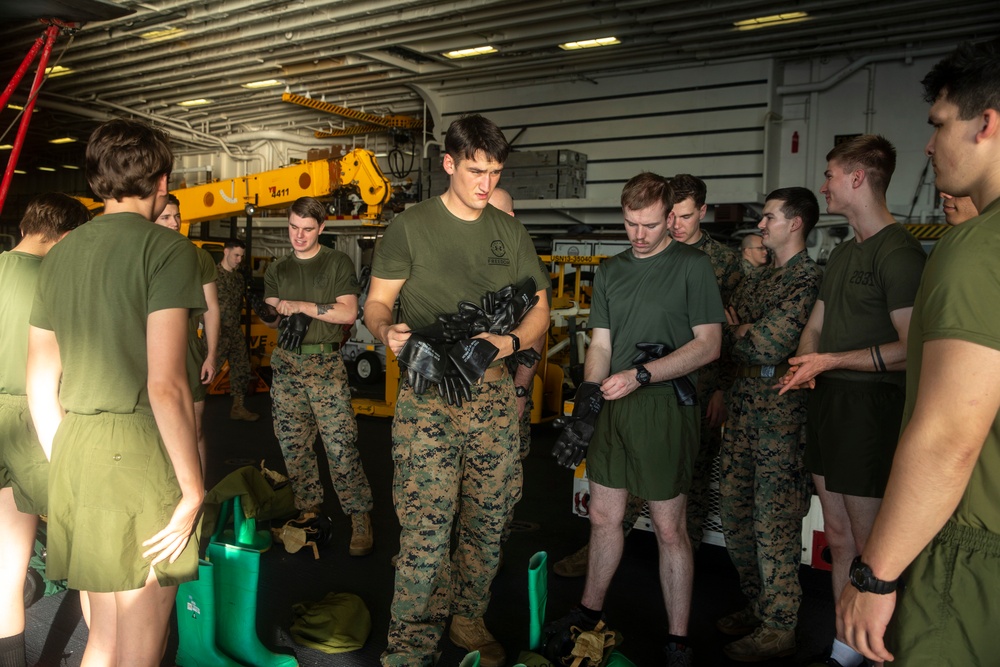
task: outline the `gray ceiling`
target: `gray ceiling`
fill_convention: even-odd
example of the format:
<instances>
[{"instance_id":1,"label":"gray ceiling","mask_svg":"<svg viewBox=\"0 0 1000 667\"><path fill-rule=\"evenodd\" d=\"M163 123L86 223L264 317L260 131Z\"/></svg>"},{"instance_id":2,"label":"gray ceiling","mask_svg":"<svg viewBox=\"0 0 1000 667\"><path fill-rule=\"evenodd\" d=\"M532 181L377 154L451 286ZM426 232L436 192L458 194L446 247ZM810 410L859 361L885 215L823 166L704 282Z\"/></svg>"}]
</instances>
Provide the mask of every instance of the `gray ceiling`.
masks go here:
<instances>
[{"instance_id":1,"label":"gray ceiling","mask_svg":"<svg viewBox=\"0 0 1000 667\"><path fill-rule=\"evenodd\" d=\"M133 12L121 18L90 22L59 37L51 60L74 70L70 75L50 78L43 87L22 162L29 165L54 149L65 151L67 160L78 154L79 146L57 149L44 142L52 135L69 133L83 140L101 117L131 112L163 123L183 150L208 147L240 152L242 141L290 136L312 137L314 132L358 125L358 121L281 101L284 90L376 115L397 114L423 118L425 100L433 106L445 95L464 91L588 77L601 73L651 71L674 66L762 57L797 58L829 54L863 55L881 49L919 49L956 41L990 37L1000 33L1000 13L995 0L948 4L940 0L808 1L725 0L706 2L647 0L283 0L0 0L0 76L5 84L43 27L24 13L71 12L66 6L100 10L110 4ZM791 11L808 11L808 21L748 31L735 31L733 21ZM614 47L568 52L557 48L562 41L612 36L623 42ZM494 45L500 53L457 61L442 57L441 52L486 44ZM142 40L140 33L169 26L183 30L178 36L160 41ZM240 84L271 78L282 80L281 87L251 91ZM12 143L14 113L5 110L0 118L5 135L0 143ZM184 108L177 103L196 97L214 100L208 107ZM23 102L30 75L13 98Z\"/></svg>"}]
</instances>

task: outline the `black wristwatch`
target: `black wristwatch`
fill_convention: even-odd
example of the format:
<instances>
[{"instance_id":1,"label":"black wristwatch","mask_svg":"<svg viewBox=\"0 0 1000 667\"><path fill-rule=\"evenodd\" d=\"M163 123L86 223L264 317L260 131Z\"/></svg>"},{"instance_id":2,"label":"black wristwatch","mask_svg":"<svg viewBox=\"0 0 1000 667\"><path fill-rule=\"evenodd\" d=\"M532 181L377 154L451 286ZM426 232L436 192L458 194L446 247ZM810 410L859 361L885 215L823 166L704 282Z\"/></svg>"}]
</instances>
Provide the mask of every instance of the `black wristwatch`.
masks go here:
<instances>
[{"instance_id":1,"label":"black wristwatch","mask_svg":"<svg viewBox=\"0 0 1000 667\"><path fill-rule=\"evenodd\" d=\"M520 340L516 335L512 333L505 334L510 337L512 340L513 353L517 353L520 349Z\"/></svg>"},{"instance_id":2,"label":"black wristwatch","mask_svg":"<svg viewBox=\"0 0 1000 667\"><path fill-rule=\"evenodd\" d=\"M868 565L861 561L861 556L856 556L850 567L849 578L853 586L862 592L867 592L882 595L893 592L897 589L898 583L898 579L893 581L884 581L875 577L871 569Z\"/></svg>"},{"instance_id":3,"label":"black wristwatch","mask_svg":"<svg viewBox=\"0 0 1000 667\"><path fill-rule=\"evenodd\" d=\"M515 393L516 397L521 398L528 396L528 391L525 387L521 386L515 386Z\"/></svg>"},{"instance_id":4,"label":"black wristwatch","mask_svg":"<svg viewBox=\"0 0 1000 667\"><path fill-rule=\"evenodd\" d=\"M651 374L644 366L640 365L635 365L636 375L636 379L638 383L642 386L646 386L650 383L652 378Z\"/></svg>"}]
</instances>

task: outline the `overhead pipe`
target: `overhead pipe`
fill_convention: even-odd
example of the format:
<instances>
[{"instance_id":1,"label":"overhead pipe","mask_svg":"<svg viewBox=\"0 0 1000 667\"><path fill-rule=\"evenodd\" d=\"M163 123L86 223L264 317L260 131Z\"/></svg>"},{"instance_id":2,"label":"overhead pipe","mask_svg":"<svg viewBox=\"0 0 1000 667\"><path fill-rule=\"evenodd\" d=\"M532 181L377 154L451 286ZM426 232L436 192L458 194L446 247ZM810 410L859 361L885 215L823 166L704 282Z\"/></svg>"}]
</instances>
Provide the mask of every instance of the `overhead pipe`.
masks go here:
<instances>
[{"instance_id":1,"label":"overhead pipe","mask_svg":"<svg viewBox=\"0 0 1000 667\"><path fill-rule=\"evenodd\" d=\"M190 79L191 86L187 86L185 82L173 82L160 88L144 89L142 93L115 98L118 103L126 105L140 104L146 106L157 106L166 105L168 109L175 107L179 101L204 97L214 98L221 94L230 99L222 104L241 105L250 100L264 98L268 91L252 91L239 88L239 84L234 81L228 81L223 88L219 80L219 72L210 72ZM377 81L382 82L389 78L389 72L380 71L359 77L354 72L340 76L331 76L323 80L326 85L338 88L354 85L359 82ZM113 97L118 89L117 85L114 89L101 89L101 98ZM282 88L276 86L269 91L272 95L276 92L280 96ZM319 97L310 90L310 97ZM212 109L220 109L218 103Z\"/></svg>"},{"instance_id":2,"label":"overhead pipe","mask_svg":"<svg viewBox=\"0 0 1000 667\"><path fill-rule=\"evenodd\" d=\"M495 21L511 19L523 22L526 14L520 8L495 7L488 10L477 9L476 22L445 20L456 11L453 4L446 7L433 7L433 14L428 14L423 21L409 17L406 10L392 12L397 19L392 26L379 26L377 40L365 31L374 22L370 16L338 21L333 28L318 24L315 9L291 23L262 22L247 27L244 13L229 22L233 28L239 28L238 45L228 44L223 47L198 48L191 44L191 38L218 32L229 28L215 23L189 36L184 45L159 43L155 52L145 49L139 51L126 45L109 44L105 38L99 46L99 51L89 59L102 64L113 58L118 68L146 62L157 71L164 70L181 72L194 64L242 54L256 54L291 47L302 52L304 57L315 58L314 52L322 50L325 57L334 57L369 49L395 46L408 41L424 42L429 39L466 39L471 32L495 32L504 30L504 26L497 26ZM567 14L586 14L591 12L574 0L558 0L545 6L543 12L531 13L531 22L557 20L568 29L573 26L567 22ZM117 78L112 72L106 75L88 78L88 83ZM85 64L89 57L80 57L81 50L76 48L74 63ZM164 59L162 54L176 49L182 53L179 57ZM470 8L484 3L468 0L464 4ZM592 21L579 21L579 27L592 27ZM285 36L289 33L296 33L294 43ZM271 54L272 58L287 57Z\"/></svg>"},{"instance_id":3,"label":"overhead pipe","mask_svg":"<svg viewBox=\"0 0 1000 667\"><path fill-rule=\"evenodd\" d=\"M852 62L837 72L820 81L801 84L795 84L776 86L776 95L783 96L823 92L832 88L859 70L871 64L909 58L931 57L948 53L954 51L954 45L926 49L867 55Z\"/></svg>"},{"instance_id":4,"label":"overhead pipe","mask_svg":"<svg viewBox=\"0 0 1000 667\"><path fill-rule=\"evenodd\" d=\"M161 62L164 52L176 52L182 55L166 67L181 66L195 58L208 60L225 54L212 47L202 48L195 42L201 38L209 39L218 33L234 31L233 40L241 46L240 52L259 53L286 46L295 47L305 52L313 41L325 40L330 43L346 40L364 30L378 17L360 10L363 5L370 5L395 18L393 29L413 32L413 24L424 20L436 25L449 24L445 19L455 11L453 4L447 7L433 6L433 14L421 16L414 10L405 8L407 4L419 6L419 2L393 3L389 12L384 2L338 2L334 5L304 6L301 10L282 14L277 22L269 17L262 17L260 21L248 25L246 11L231 12L223 21L200 21L197 27L186 30L184 43L165 41L141 45L137 50L134 41L109 42L106 34L96 35L96 39L81 39L86 46L76 49L74 63L83 64L91 61L98 65L107 62L108 58L126 54L123 65L132 62ZM484 0L466 0L465 4L470 8L484 4ZM383 26L378 29L381 37L388 29ZM285 36L290 33L296 33L294 41ZM352 41L364 43L364 39L355 37Z\"/></svg>"},{"instance_id":5,"label":"overhead pipe","mask_svg":"<svg viewBox=\"0 0 1000 667\"><path fill-rule=\"evenodd\" d=\"M91 103L99 104L127 114L143 118L153 123L169 127L171 139L176 140L196 146L218 146L234 160L243 161L259 159L259 156L233 154L231 148L223 141L212 135L200 132L182 124L150 114L100 100L92 100ZM44 107L75 115L92 118L103 121L113 118L113 114L104 114L78 106L80 102L74 100L75 104L65 104L46 98L41 102Z\"/></svg>"}]
</instances>

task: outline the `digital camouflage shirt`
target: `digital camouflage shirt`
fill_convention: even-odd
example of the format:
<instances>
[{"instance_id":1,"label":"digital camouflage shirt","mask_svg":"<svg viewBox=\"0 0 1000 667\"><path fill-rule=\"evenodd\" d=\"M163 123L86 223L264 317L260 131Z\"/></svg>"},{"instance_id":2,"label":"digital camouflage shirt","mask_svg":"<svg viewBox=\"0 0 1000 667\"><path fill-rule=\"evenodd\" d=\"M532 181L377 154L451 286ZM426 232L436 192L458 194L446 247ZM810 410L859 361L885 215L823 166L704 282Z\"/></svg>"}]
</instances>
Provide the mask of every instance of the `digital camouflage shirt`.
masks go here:
<instances>
[{"instance_id":1,"label":"digital camouflage shirt","mask_svg":"<svg viewBox=\"0 0 1000 667\"><path fill-rule=\"evenodd\" d=\"M217 283L218 297L221 315L221 325L223 329L238 329L241 324L241 316L245 287L245 281L243 276L238 270L230 271L225 269L220 262L217 266L218 274Z\"/></svg>"},{"instance_id":2,"label":"digital camouflage shirt","mask_svg":"<svg viewBox=\"0 0 1000 667\"><path fill-rule=\"evenodd\" d=\"M703 252L709 256L718 285L724 307L728 305L734 291L741 281L743 274L740 262L740 258L734 250L714 239L708 233L703 231L702 238L690 246ZM698 395L699 401L703 407L715 391L724 390L732 383L733 375L732 363L724 340L719 358L698 371Z\"/></svg>"},{"instance_id":3,"label":"digital camouflage shirt","mask_svg":"<svg viewBox=\"0 0 1000 667\"><path fill-rule=\"evenodd\" d=\"M735 310L740 323L753 323L743 338L735 338L735 327L725 327L724 347L729 349L735 367L778 365L794 355L802 332L818 296L821 279L820 269L804 250L794 256L781 268L756 271L744 279L733 294L730 304ZM774 377L736 378L727 395L730 427L744 429L768 425L805 423L807 390L791 391L781 397L773 387L778 380Z\"/></svg>"}]
</instances>

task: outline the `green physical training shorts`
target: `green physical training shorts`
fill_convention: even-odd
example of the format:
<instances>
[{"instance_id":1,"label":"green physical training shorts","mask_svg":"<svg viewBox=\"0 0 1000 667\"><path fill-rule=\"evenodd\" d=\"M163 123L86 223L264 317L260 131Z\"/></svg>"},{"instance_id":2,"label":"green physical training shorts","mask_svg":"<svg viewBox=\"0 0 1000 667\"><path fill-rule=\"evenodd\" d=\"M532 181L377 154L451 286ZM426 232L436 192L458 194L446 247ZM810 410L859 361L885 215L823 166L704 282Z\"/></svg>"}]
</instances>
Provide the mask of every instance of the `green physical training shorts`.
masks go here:
<instances>
[{"instance_id":1,"label":"green physical training shorts","mask_svg":"<svg viewBox=\"0 0 1000 667\"><path fill-rule=\"evenodd\" d=\"M598 417L594 435L587 452L587 473L590 480L605 487L628 490L631 494L649 501L669 500L689 491L699 444L700 406L678 406L673 388L668 385L643 387L618 400L606 401Z\"/></svg>"},{"instance_id":2,"label":"green physical training shorts","mask_svg":"<svg viewBox=\"0 0 1000 667\"><path fill-rule=\"evenodd\" d=\"M997 620L1000 616L1000 597L994 593L1000 588L1000 535L949 521L913 562L904 575L905 588L898 596L896 610L887 632L887 646L897 659L891 664L909 667L938 667L942 665L996 665L1000 654L1000 635L997 631Z\"/></svg>"},{"instance_id":3,"label":"green physical training shorts","mask_svg":"<svg viewBox=\"0 0 1000 667\"><path fill-rule=\"evenodd\" d=\"M49 464L38 441L29 412L26 397L0 393L0 488L11 487L17 510L29 514L47 514L47 492Z\"/></svg>"},{"instance_id":4,"label":"green physical training shorts","mask_svg":"<svg viewBox=\"0 0 1000 667\"><path fill-rule=\"evenodd\" d=\"M92 592L113 592L137 589L145 586L152 558L143 558L143 543L167 526L181 496L177 480L152 415L100 413L92 416L69 413L61 423L54 440L50 472L47 576L53 579L67 579L69 587ZM176 585L198 577L198 531L197 526L182 553L174 563L162 562L156 566L157 579L162 586Z\"/></svg>"},{"instance_id":5,"label":"green physical training shorts","mask_svg":"<svg viewBox=\"0 0 1000 667\"><path fill-rule=\"evenodd\" d=\"M851 496L881 498L884 494L898 438L905 396L903 388L891 383L851 381L819 377L809 399L807 425L807 442L804 459L807 471L825 477L826 490Z\"/></svg>"}]
</instances>

